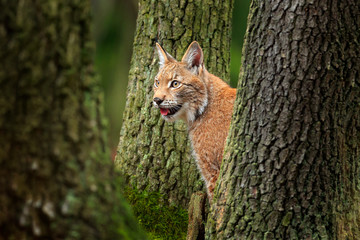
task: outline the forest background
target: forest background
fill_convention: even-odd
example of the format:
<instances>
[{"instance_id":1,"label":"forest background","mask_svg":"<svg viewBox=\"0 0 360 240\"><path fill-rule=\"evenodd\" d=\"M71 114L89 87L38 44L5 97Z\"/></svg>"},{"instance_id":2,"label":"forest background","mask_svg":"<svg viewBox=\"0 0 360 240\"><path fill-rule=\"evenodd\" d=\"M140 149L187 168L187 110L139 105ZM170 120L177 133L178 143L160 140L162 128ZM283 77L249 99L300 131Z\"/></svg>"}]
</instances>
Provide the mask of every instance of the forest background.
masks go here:
<instances>
[{"instance_id":1,"label":"forest background","mask_svg":"<svg viewBox=\"0 0 360 240\"><path fill-rule=\"evenodd\" d=\"M173 205L188 209L190 224L196 206L204 207L203 201L194 201L203 184L190 156L190 145L186 141L186 127L180 124L165 124L152 106L152 85L158 66L153 47L157 39L171 53L179 58L190 42L197 39L203 48L206 65L211 72L236 87L241 50L243 55L236 102L218 185L205 226L197 233L210 239L360 239L359 177L360 173L360 82L360 34L360 4L352 0L286 1L252 1L243 52L241 45L245 27L248 6L240 6L240 1L218 1L168 0L163 3L156 0L135 2L115 0L75 1L71 0L33 1L1 1L0 24L0 113L0 234L1 239L145 239L122 196L126 197L133 206L133 211L144 210L138 221L153 236L153 231L145 226L160 226L163 230L180 229L179 235L185 235L187 221L186 210L178 211L181 218L174 217ZM124 180L134 188L125 189L111 161L109 150L114 151L118 142L122 115L123 123L116 159ZM151 204L159 214L170 208L167 215L173 217L173 225L162 214L155 218L147 213ZM107 119L103 113L103 90L105 90ZM137 6L140 6L135 39L134 31ZM232 32L231 77L229 68L231 28ZM197 223L201 225L206 214L200 212ZM179 40L180 32L191 32ZM133 49L131 70L127 69ZM185 221L184 230L176 226ZM134 202L144 203L140 209ZM162 239L181 239L167 236ZM185 16L183 23L176 20ZM172 45L171 39L180 41ZM125 98L127 106L123 114Z\"/></svg>"},{"instance_id":2,"label":"forest background","mask_svg":"<svg viewBox=\"0 0 360 240\"><path fill-rule=\"evenodd\" d=\"M126 99L126 93L134 35L138 10L138 0L111 0L107 1L93 0L93 6L95 25L96 52L95 61L98 73L100 74L105 96L105 111L109 124L108 128L109 146L112 152L113 158L116 152L116 147L119 142L119 134L122 123L122 115L124 110ZM250 0L234 1L233 17L232 24L231 59L231 66L230 64L231 76L230 83L232 87L236 87L240 68L242 48L250 2ZM168 50L171 55L171 49Z\"/></svg>"}]
</instances>

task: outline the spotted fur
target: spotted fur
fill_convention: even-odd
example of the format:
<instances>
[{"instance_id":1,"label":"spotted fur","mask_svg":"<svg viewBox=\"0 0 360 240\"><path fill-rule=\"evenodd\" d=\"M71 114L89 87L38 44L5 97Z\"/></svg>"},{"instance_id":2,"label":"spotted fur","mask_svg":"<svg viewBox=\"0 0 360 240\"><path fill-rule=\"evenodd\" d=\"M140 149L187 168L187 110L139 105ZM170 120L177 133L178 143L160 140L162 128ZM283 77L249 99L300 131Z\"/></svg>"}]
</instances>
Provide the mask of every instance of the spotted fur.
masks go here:
<instances>
[{"instance_id":1,"label":"spotted fur","mask_svg":"<svg viewBox=\"0 0 360 240\"><path fill-rule=\"evenodd\" d=\"M160 69L155 79L154 86L154 106L161 109L165 112L167 111L163 109L170 109L167 115L161 116L167 121L183 120L187 123L190 137L197 165L206 184L209 199L211 200L220 169L225 142L228 132L234 103L236 94L236 89L232 88L219 78L213 75L206 70L203 63L203 54L202 50L197 42L193 42L189 47L182 60L178 62L157 43L157 49L159 56ZM172 87L175 85L172 81L176 81L180 83L180 87Z\"/></svg>"}]
</instances>

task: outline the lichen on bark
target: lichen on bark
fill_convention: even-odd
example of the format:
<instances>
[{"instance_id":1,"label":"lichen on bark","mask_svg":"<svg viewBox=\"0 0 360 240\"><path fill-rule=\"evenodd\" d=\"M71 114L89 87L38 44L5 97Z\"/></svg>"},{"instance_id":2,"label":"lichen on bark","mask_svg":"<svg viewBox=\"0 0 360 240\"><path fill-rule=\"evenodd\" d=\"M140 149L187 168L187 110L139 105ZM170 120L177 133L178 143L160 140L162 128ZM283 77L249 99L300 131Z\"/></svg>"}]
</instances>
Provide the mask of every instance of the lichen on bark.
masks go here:
<instances>
[{"instance_id":1,"label":"lichen on bark","mask_svg":"<svg viewBox=\"0 0 360 240\"><path fill-rule=\"evenodd\" d=\"M359 39L359 23L358 18L360 11L359 3L352 1L286 1L252 1L243 54L243 60L234 112L225 154L206 233L207 239L359 239L359 205L360 115L360 84L359 80L360 70L359 59L360 47L356 39Z\"/></svg>"},{"instance_id":2,"label":"lichen on bark","mask_svg":"<svg viewBox=\"0 0 360 240\"><path fill-rule=\"evenodd\" d=\"M158 111L152 107L152 87L155 76L158 70L158 61L155 49L155 41L159 41L164 48L179 61L190 43L194 40L199 42L204 51L206 69L229 82L230 39L232 7L233 3L231 0L214 1L191 1L185 0L179 1L157 0L155 1L139 1L139 13L137 22L127 95L127 100L116 161L118 167L123 173L127 182L140 189L146 189L150 191L157 191L168 197L169 202L187 207L191 194L196 191L203 189L203 184L195 163L191 156L190 144L187 138L187 129L184 123L180 122L172 123L165 123Z\"/></svg>"},{"instance_id":3,"label":"lichen on bark","mask_svg":"<svg viewBox=\"0 0 360 240\"><path fill-rule=\"evenodd\" d=\"M99 80L93 70L93 58L94 46L91 30L91 10L89 1L54 0L50 1L0 1L0 68L0 176L0 239L144 239L145 235L138 227L127 204L121 197L119 180L115 173L107 150L105 132L105 124Z\"/></svg>"}]
</instances>

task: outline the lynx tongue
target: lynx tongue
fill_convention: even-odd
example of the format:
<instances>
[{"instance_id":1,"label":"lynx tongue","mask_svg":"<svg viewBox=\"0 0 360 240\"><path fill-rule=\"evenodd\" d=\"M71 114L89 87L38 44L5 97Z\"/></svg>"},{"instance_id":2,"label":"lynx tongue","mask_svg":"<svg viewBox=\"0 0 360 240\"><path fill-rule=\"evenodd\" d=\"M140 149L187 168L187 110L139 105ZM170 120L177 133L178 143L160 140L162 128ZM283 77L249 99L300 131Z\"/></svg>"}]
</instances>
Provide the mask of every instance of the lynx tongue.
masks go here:
<instances>
[{"instance_id":1,"label":"lynx tongue","mask_svg":"<svg viewBox=\"0 0 360 240\"><path fill-rule=\"evenodd\" d=\"M162 115L166 116L168 114L169 110L169 109L164 108L160 108L160 111Z\"/></svg>"}]
</instances>

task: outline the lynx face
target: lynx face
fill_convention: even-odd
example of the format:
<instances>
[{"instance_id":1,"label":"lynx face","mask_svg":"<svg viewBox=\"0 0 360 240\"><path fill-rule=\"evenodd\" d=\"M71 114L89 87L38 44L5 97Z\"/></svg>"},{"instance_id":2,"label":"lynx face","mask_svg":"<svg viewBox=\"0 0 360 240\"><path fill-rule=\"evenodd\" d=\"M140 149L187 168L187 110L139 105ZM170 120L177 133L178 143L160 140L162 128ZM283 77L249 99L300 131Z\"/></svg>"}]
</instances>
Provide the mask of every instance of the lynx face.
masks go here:
<instances>
[{"instance_id":1,"label":"lynx face","mask_svg":"<svg viewBox=\"0 0 360 240\"><path fill-rule=\"evenodd\" d=\"M203 79L204 75L202 70L203 66L202 61L202 51L199 45L196 42L196 46L190 45L181 62L178 62L157 44L160 62L160 67L159 72L155 78L153 87L154 93L153 103L155 107L159 108L162 116L165 120L171 122L180 119L189 122L193 121L204 112L208 102L207 99L207 90Z\"/></svg>"}]
</instances>

